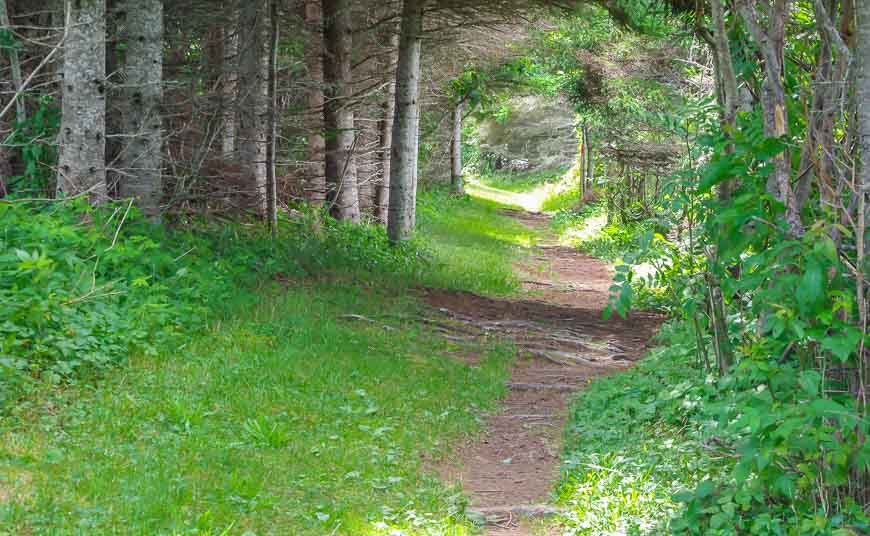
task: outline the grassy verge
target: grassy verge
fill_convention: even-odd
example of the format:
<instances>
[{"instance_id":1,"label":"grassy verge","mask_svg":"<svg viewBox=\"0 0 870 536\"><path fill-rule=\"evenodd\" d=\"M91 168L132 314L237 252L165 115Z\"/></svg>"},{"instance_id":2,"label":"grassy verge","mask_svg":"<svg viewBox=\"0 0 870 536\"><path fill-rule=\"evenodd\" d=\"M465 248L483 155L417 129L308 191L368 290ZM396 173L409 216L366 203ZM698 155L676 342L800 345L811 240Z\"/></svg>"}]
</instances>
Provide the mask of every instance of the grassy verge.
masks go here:
<instances>
[{"instance_id":1,"label":"grassy verge","mask_svg":"<svg viewBox=\"0 0 870 536\"><path fill-rule=\"evenodd\" d=\"M430 194L422 199L421 235L415 245L398 252L386 245L380 230L305 223L287 224L282 254L267 258L256 237L238 228L238 243L219 251L241 253L258 268L246 272L256 280L242 286L228 269L220 295L209 289L201 327L156 340L147 353L132 347L119 353L132 356L97 374L73 374L53 383L37 374L34 388L14 401L0 419L0 534L162 534L171 535L312 534L465 534L472 530L463 517L461 495L422 475L424 461L439 456L450 441L477 428L476 414L499 398L512 353L508 348L458 346L432 334L413 320L421 307L403 292L410 286L429 284L493 293L511 292L509 267L526 232L496 214L494 205ZM233 257L203 255L193 266L238 263ZM119 315L130 313L123 302L102 303ZM472 352L484 357L474 367L458 358ZM194 276L184 282L195 289L199 282ZM166 291L167 307L178 298ZM176 248L168 240L155 249Z\"/></svg>"},{"instance_id":2,"label":"grassy verge","mask_svg":"<svg viewBox=\"0 0 870 536\"><path fill-rule=\"evenodd\" d=\"M572 405L571 419L566 438L566 452L561 483L558 491L560 503L567 507L568 513L562 520L576 535L670 534L671 519L685 507L677 500L678 494L693 491L700 482L721 477L729 466L727 460L719 460L700 438L686 429L686 415L699 400L686 393L699 382L697 369L693 368L694 348L690 335L673 326L666 326L660 336L661 345L634 368L622 374L594 381Z\"/></svg>"},{"instance_id":3,"label":"grassy verge","mask_svg":"<svg viewBox=\"0 0 870 536\"><path fill-rule=\"evenodd\" d=\"M655 535L671 533L671 519L679 516L686 506L678 500L681 495L694 490L703 481L721 478L732 464L706 445L697 422L691 422L694 410L714 388L707 385L696 365L695 339L683 323L674 322L665 326L659 335L657 347L628 372L593 381L572 404L566 437L562 479L558 489L559 501L569 512L560 519L575 535ZM603 208L597 205L587 205L580 210L559 212L554 219L554 229L563 242L582 249L608 262L619 263L627 256L637 257L646 230L642 224L630 226L607 225Z\"/></svg>"}]
</instances>

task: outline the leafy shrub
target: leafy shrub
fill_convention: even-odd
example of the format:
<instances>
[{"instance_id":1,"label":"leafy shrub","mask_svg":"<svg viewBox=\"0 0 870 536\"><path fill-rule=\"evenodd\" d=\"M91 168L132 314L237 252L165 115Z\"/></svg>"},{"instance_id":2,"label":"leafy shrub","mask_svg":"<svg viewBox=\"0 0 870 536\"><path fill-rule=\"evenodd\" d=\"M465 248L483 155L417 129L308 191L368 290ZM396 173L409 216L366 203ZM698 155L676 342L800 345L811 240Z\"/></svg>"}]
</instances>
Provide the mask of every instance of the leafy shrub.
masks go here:
<instances>
[{"instance_id":1,"label":"leafy shrub","mask_svg":"<svg viewBox=\"0 0 870 536\"><path fill-rule=\"evenodd\" d=\"M171 338L204 327L209 318L222 314L238 302L255 299L249 290L267 281L340 272L363 279L372 279L383 273L396 273L393 285L409 281L426 266L426 254L415 244L391 248L383 230L374 226L351 226L312 214L298 221L283 221L280 239L273 243L259 225L196 223L175 231L150 224L133 209L121 204L95 208L79 203L35 207L3 202L0 206L0 386L0 408L21 396L36 381L61 382L92 373L119 363L132 352L151 352Z\"/></svg>"}]
</instances>

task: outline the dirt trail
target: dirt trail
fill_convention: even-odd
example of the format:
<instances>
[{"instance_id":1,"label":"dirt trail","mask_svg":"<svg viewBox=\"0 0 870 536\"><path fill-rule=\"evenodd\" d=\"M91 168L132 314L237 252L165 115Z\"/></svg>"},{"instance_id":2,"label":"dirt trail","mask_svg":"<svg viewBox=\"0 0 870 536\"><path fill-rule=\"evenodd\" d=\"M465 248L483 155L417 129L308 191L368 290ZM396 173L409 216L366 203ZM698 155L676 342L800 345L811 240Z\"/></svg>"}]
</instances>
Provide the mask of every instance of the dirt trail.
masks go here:
<instances>
[{"instance_id":1,"label":"dirt trail","mask_svg":"<svg viewBox=\"0 0 870 536\"><path fill-rule=\"evenodd\" d=\"M508 385L509 391L499 411L486 417L485 432L473 442L459 448L455 457L438 468L441 477L450 482L458 482L471 501L470 513L486 520L487 534L521 536L548 532L535 532L527 519L547 517L558 510L548 504L559 470L562 439L570 398L593 378L625 369L641 356L660 321L657 316L637 313L627 320L601 320L613 276L608 267L600 261L573 249L559 246L547 231L549 217L541 214L504 210L506 214L541 232L543 239L535 248L532 256L516 267L529 298L524 300L497 300L470 294L434 290L427 293L427 301L441 312L436 327L448 337L466 339L485 335L502 337L515 343L521 353Z\"/></svg>"}]
</instances>

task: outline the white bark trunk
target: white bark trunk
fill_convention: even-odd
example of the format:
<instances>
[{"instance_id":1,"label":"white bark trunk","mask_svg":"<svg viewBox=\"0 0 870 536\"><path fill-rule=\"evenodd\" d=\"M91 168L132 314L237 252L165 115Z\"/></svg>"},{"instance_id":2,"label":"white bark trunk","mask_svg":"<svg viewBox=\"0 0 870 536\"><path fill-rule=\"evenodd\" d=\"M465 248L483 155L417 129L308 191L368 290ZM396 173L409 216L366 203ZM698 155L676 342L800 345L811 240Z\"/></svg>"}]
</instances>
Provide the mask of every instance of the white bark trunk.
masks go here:
<instances>
[{"instance_id":1,"label":"white bark trunk","mask_svg":"<svg viewBox=\"0 0 870 536\"><path fill-rule=\"evenodd\" d=\"M241 5L238 30L239 40L239 71L237 105L238 130L239 134L238 145L239 161L244 181L253 197L253 205L258 214L265 215L267 211L267 166L268 98L268 0L245 0Z\"/></svg>"},{"instance_id":2,"label":"white bark trunk","mask_svg":"<svg viewBox=\"0 0 870 536\"><path fill-rule=\"evenodd\" d=\"M462 150L462 128L464 108L464 103L461 102L454 107L453 114L453 134L451 142L451 180L452 190L454 194L460 195L464 194Z\"/></svg>"},{"instance_id":3,"label":"white bark trunk","mask_svg":"<svg viewBox=\"0 0 870 536\"><path fill-rule=\"evenodd\" d=\"M277 214L278 192L276 168L277 155L278 115L277 86L277 67L279 40L279 11L278 0L269 0L269 42L268 85L267 139L267 217L271 235L273 239L277 239L277 229L278 223Z\"/></svg>"},{"instance_id":4,"label":"white bark trunk","mask_svg":"<svg viewBox=\"0 0 870 536\"><path fill-rule=\"evenodd\" d=\"M163 17L162 0L126 0L122 7L126 15L126 64L124 68L125 78L122 89L124 104L122 119L122 129L124 144L118 161L123 173L120 180L120 193L122 197L133 197L145 214L154 217L158 216L162 192L162 130L161 107L163 95L162 85Z\"/></svg>"},{"instance_id":5,"label":"white bark trunk","mask_svg":"<svg viewBox=\"0 0 870 536\"><path fill-rule=\"evenodd\" d=\"M66 2L70 26L65 43L62 90L62 115L59 139L60 149L58 167L57 189L59 194L70 196L87 193L93 203L98 204L107 201L105 154L106 156L105 133L106 103L105 96L106 61L105 50L106 31L105 0L79 0Z\"/></svg>"},{"instance_id":6,"label":"white bark trunk","mask_svg":"<svg viewBox=\"0 0 870 536\"><path fill-rule=\"evenodd\" d=\"M355 158L356 136L353 111L350 101L353 92L352 63L353 32L350 0L323 0L323 10L325 29L325 56L324 69L326 86L330 89L325 108L325 123L329 133L326 142L326 175L333 215L341 220L359 222L361 217Z\"/></svg>"},{"instance_id":7,"label":"white bark trunk","mask_svg":"<svg viewBox=\"0 0 870 536\"><path fill-rule=\"evenodd\" d=\"M424 0L405 0L403 8L400 36L399 56L396 81L396 106L392 148L388 234L391 241L398 242L410 239L415 221L416 197L416 176L418 155L419 105L419 83L421 68L421 61Z\"/></svg>"}]
</instances>

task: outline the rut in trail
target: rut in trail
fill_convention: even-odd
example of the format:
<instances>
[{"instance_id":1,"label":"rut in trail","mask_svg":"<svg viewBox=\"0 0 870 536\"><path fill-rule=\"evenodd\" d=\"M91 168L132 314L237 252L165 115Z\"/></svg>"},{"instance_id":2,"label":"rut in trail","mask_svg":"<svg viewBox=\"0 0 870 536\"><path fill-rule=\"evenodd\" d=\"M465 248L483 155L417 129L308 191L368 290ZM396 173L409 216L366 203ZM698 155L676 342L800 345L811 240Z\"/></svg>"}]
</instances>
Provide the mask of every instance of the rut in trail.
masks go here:
<instances>
[{"instance_id":1,"label":"rut in trail","mask_svg":"<svg viewBox=\"0 0 870 536\"><path fill-rule=\"evenodd\" d=\"M438 468L441 477L451 483L459 482L471 502L470 513L486 521L487 535L532 535L528 519L548 517L559 510L548 504L559 470L562 439L570 397L594 378L623 370L641 357L661 318L636 312L627 320L602 318L612 280L610 269L600 261L581 252L554 244L545 230L549 223L547 215L505 210L506 214L539 231L547 239L535 247L532 257L516 267L529 297L524 300L497 300L466 293L430 290L425 298L440 314L429 321L448 338L468 339L486 336L498 336L515 343L521 353L508 385L509 391L499 411L486 416L485 432L470 444L459 447L454 460ZM544 534L559 534L558 527L552 527Z\"/></svg>"}]
</instances>

